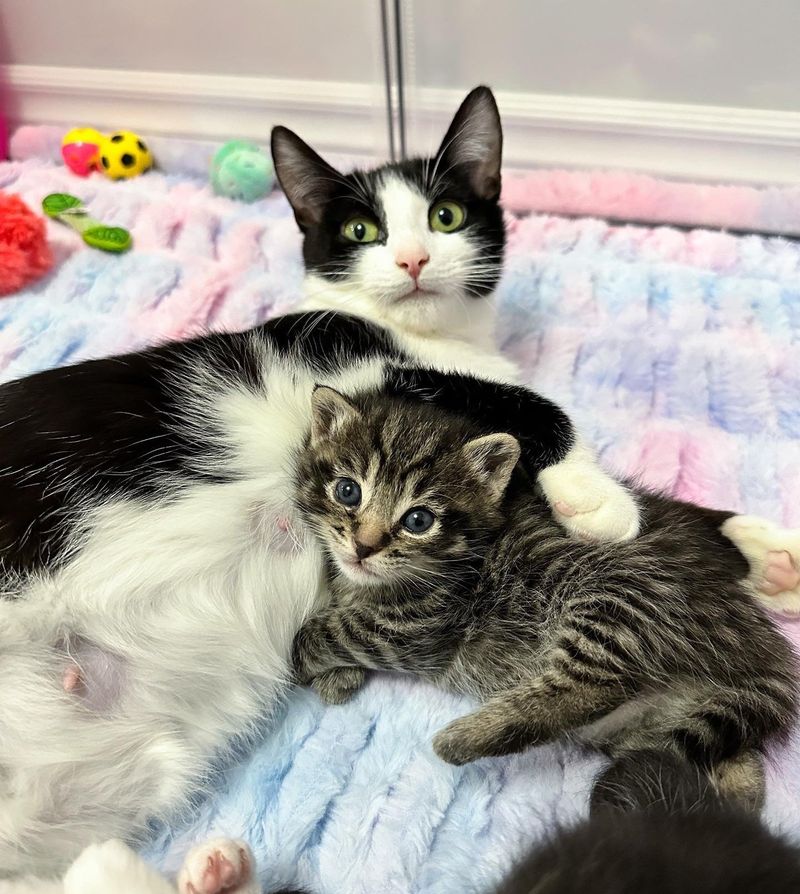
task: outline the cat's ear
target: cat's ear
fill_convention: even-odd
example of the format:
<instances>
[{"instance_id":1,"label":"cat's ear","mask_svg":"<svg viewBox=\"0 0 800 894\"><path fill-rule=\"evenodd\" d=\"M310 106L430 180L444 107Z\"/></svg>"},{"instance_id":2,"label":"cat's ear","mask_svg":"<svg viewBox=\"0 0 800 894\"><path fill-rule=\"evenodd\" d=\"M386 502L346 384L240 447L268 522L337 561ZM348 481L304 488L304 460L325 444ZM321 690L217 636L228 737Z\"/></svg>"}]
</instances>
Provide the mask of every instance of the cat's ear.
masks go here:
<instances>
[{"instance_id":1,"label":"cat's ear","mask_svg":"<svg viewBox=\"0 0 800 894\"><path fill-rule=\"evenodd\" d=\"M311 437L312 443L331 438L346 424L361 418L359 410L345 397L337 391L329 387L323 386L316 386L312 396L312 416Z\"/></svg>"},{"instance_id":2,"label":"cat's ear","mask_svg":"<svg viewBox=\"0 0 800 894\"><path fill-rule=\"evenodd\" d=\"M468 464L486 487L493 502L499 502L506 490L512 473L520 455L520 446L518 440L509 434L497 433L476 438L466 443L462 449L462 453Z\"/></svg>"},{"instance_id":3,"label":"cat's ear","mask_svg":"<svg viewBox=\"0 0 800 894\"><path fill-rule=\"evenodd\" d=\"M277 178L293 209L298 224L303 228L321 223L325 205L332 193L341 175L298 136L286 127L275 126L271 135L271 151Z\"/></svg>"},{"instance_id":4,"label":"cat's ear","mask_svg":"<svg viewBox=\"0 0 800 894\"><path fill-rule=\"evenodd\" d=\"M492 91L487 86L479 86L472 90L461 104L436 155L437 170L461 169L465 171L472 187L480 198L490 200L498 199L501 184L502 128L498 108Z\"/></svg>"}]
</instances>

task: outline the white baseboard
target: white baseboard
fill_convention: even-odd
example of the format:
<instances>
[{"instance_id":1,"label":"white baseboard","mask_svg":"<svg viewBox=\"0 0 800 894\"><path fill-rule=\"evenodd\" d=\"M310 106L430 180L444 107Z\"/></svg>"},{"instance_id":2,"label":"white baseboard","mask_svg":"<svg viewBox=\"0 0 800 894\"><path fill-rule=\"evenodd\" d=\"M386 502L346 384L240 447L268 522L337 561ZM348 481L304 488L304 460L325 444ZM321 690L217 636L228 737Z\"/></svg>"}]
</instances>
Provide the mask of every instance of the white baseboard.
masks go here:
<instances>
[{"instance_id":1,"label":"white baseboard","mask_svg":"<svg viewBox=\"0 0 800 894\"><path fill-rule=\"evenodd\" d=\"M11 89L12 120L18 123L52 123L70 126L92 125L102 129L126 128L153 135L173 135L217 140L239 137L265 141L273 124L286 123L324 152L385 157L387 151L383 85L211 75L14 65L3 70ZM692 180L739 183L800 183L800 112L790 112L497 91L497 96L504 122L506 166L511 167L618 168ZM425 152L435 148L463 95L460 90L423 88L408 91L411 150Z\"/></svg>"},{"instance_id":2,"label":"white baseboard","mask_svg":"<svg viewBox=\"0 0 800 894\"><path fill-rule=\"evenodd\" d=\"M616 168L697 181L743 183L800 183L800 113L742 108L495 91L504 126L504 160L508 167ZM421 88L409 93L408 107L413 110L410 146L415 152L436 144L463 95L461 90Z\"/></svg>"},{"instance_id":3,"label":"white baseboard","mask_svg":"<svg viewBox=\"0 0 800 894\"><path fill-rule=\"evenodd\" d=\"M384 157L387 151L385 113L382 107L383 85L195 74L22 65L10 65L0 71L10 88L12 124L64 124L66 128L91 125L101 130L128 129L145 134L219 140L240 138L267 142L272 126L279 123L293 128L325 152Z\"/></svg>"}]
</instances>

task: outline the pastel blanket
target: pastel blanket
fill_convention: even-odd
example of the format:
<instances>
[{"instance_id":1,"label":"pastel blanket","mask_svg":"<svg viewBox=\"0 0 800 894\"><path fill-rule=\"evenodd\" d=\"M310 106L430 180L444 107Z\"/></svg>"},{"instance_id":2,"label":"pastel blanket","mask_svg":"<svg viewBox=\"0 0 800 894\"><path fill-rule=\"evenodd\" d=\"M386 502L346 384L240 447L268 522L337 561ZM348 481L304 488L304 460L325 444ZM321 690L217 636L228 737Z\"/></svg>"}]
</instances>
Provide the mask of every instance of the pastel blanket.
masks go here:
<instances>
[{"instance_id":1,"label":"pastel blanket","mask_svg":"<svg viewBox=\"0 0 800 894\"><path fill-rule=\"evenodd\" d=\"M791 240L606 224L597 220L526 215L515 205L507 271L500 293L502 348L519 361L530 384L564 404L610 467L704 504L761 513L787 524L800 525L800 246ZM350 705L325 709L309 692L297 692L254 750L218 776L214 792L181 827L162 832L147 853L152 860L172 871L191 842L211 834L241 835L253 844L267 890L291 882L318 892L425 894L487 891L515 857L554 827L583 814L597 760L556 745L455 770L435 759L429 744L434 731L469 707L466 702L405 679L375 678ZM58 263L48 278L0 303L0 374L4 380L46 368L213 329L241 329L294 306L301 282L299 239L287 205L278 194L249 207L213 197L199 177L155 174L116 185L97 176L81 182L50 162L35 158L0 165L0 189L20 193L35 209L48 191L68 190L83 196L95 217L132 229L136 248L117 258L84 248L76 235L52 222L48 228ZM771 755L767 819L800 842L800 735ZM786 633L800 645L800 626L785 624Z\"/></svg>"}]
</instances>

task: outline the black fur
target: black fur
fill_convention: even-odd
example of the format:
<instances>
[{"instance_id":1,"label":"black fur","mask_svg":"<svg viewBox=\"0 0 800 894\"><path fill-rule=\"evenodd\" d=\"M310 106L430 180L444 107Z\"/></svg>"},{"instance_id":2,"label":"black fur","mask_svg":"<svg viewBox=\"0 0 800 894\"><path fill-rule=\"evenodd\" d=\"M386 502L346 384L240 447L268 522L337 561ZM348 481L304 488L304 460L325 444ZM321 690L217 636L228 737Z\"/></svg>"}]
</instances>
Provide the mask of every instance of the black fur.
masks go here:
<instances>
[{"instance_id":1,"label":"black fur","mask_svg":"<svg viewBox=\"0 0 800 894\"><path fill-rule=\"evenodd\" d=\"M691 764L671 752L654 749L643 749L624 754L611 763L595 780L591 796L591 813L614 811L656 810L677 813L690 813L723 807L723 803L719 794L699 766Z\"/></svg>"},{"instance_id":2,"label":"black fur","mask_svg":"<svg viewBox=\"0 0 800 894\"><path fill-rule=\"evenodd\" d=\"M574 430L568 417L559 407L540 395L534 394L524 387L492 382L461 374L439 372L435 370L391 367L387 370L385 390L387 395L409 397L429 403L446 412L459 414L470 418L478 432L486 434L501 431L514 435L520 443L522 463L529 474L534 475L542 469L563 459L575 442Z\"/></svg>"},{"instance_id":3,"label":"black fur","mask_svg":"<svg viewBox=\"0 0 800 894\"><path fill-rule=\"evenodd\" d=\"M511 877L497 888L496 894L785 894L800 890L800 855L796 849L764 828L755 818L741 813L719 811L671 814L659 811L597 816L555 836L519 867Z\"/></svg>"},{"instance_id":4,"label":"black fur","mask_svg":"<svg viewBox=\"0 0 800 894\"><path fill-rule=\"evenodd\" d=\"M292 356L304 365L321 373L332 372L358 360L382 357L388 360L401 361L407 358L388 332L361 318L341 313L334 314L317 311L311 311L282 316L269 321L259 329L268 336L271 345L286 356Z\"/></svg>"}]
</instances>

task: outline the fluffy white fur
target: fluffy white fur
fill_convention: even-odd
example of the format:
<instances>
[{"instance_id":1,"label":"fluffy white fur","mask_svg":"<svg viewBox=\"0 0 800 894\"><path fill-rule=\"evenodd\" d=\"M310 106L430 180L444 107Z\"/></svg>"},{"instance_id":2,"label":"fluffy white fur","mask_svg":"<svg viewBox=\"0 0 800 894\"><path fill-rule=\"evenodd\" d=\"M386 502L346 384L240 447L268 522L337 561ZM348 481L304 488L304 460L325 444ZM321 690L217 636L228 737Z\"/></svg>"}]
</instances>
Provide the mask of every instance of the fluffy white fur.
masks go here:
<instances>
[{"instance_id":1,"label":"fluffy white fur","mask_svg":"<svg viewBox=\"0 0 800 894\"><path fill-rule=\"evenodd\" d=\"M243 390L197 392L197 416L218 422L239 480L225 485L197 485L175 501L146 504L130 499L108 503L91 514L72 558L61 571L31 581L19 601L0 602L0 672L9 682L0 701L0 767L0 866L4 875L25 871L45 874L64 867L86 843L114 836L126 838L141 830L148 816L170 816L201 783L212 759L236 736L245 734L272 709L284 686L289 649L296 630L321 593L320 552L294 519L292 543L274 546L279 521L290 515L289 458L304 436L314 380L264 355L264 375L269 381L269 395L260 399ZM66 655L55 646L76 633L115 656L124 664L126 682L117 706L104 714L95 714L60 686ZM377 381L377 364L337 379L337 387L347 389Z\"/></svg>"}]
</instances>

